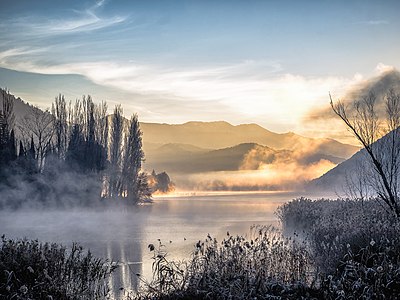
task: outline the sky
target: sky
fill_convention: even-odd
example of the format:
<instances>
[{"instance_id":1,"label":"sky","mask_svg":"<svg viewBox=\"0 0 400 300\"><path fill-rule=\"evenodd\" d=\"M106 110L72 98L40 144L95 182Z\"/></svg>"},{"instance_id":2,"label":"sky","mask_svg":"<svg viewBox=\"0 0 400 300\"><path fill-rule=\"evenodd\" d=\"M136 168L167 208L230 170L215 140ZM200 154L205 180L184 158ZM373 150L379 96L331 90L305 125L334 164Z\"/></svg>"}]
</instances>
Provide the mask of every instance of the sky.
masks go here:
<instances>
[{"instance_id":1,"label":"sky","mask_svg":"<svg viewBox=\"0 0 400 300\"><path fill-rule=\"evenodd\" d=\"M299 133L330 136L327 129L317 130L304 121L306 115L329 104L329 92L338 97L353 87L392 68L400 69L400 1L326 1L322 0L308 1L237 0L201 1L122 1L112 0L90 1L62 1L0 0L0 86L25 100L42 108L50 107L54 97L61 93L71 100L90 94L97 101L106 100L111 108L114 104L121 103L127 116L137 111L140 121L163 123L182 123L188 121L209 121L224 120L233 124L257 123L275 132L295 131Z\"/></svg>"}]
</instances>

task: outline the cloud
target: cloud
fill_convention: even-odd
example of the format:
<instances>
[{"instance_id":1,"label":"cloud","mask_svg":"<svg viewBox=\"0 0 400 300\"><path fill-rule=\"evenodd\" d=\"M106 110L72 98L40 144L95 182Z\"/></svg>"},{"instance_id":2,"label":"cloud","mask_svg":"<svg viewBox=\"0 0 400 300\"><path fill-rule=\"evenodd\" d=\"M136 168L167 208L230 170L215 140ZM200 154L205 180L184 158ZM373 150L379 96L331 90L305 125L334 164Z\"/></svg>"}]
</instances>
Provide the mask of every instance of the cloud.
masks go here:
<instances>
[{"instance_id":1,"label":"cloud","mask_svg":"<svg viewBox=\"0 0 400 300\"><path fill-rule=\"evenodd\" d=\"M122 23L129 18L126 16L122 16L116 15L107 17L99 15L98 10L100 9L105 5L105 1L99 1L91 7L80 10L72 10L73 14L60 16L56 18L51 18L35 15L19 17L16 17L0 24L0 30L5 32L12 40L17 41L23 40L23 36L28 38L37 37L48 37L66 34L86 32L102 29ZM14 36L18 33L18 37Z\"/></svg>"},{"instance_id":2,"label":"cloud","mask_svg":"<svg viewBox=\"0 0 400 300\"><path fill-rule=\"evenodd\" d=\"M355 23L357 24L368 25L372 26L381 25L385 25L389 24L389 21L385 20L369 20L367 21L363 21Z\"/></svg>"},{"instance_id":3,"label":"cloud","mask_svg":"<svg viewBox=\"0 0 400 300\"><path fill-rule=\"evenodd\" d=\"M387 65L383 63L378 63L376 67L376 71L377 71L379 75L382 75L388 72L395 71L395 67L393 66Z\"/></svg>"},{"instance_id":4,"label":"cloud","mask_svg":"<svg viewBox=\"0 0 400 300\"><path fill-rule=\"evenodd\" d=\"M377 98L377 112L382 116L385 110L383 101L385 96L389 89L393 88L396 92L400 92L400 74L394 67L379 63L376 68L376 76L372 78L366 79L360 78L347 88L344 93L332 93L333 100L340 99L351 108L351 104L372 92ZM354 137L347 131L345 126L341 120L334 114L327 100L325 105L313 108L306 114L302 121L304 133L305 132L310 135L315 136L325 135L329 133L331 138L334 138L346 143L358 144Z\"/></svg>"},{"instance_id":5,"label":"cloud","mask_svg":"<svg viewBox=\"0 0 400 300\"><path fill-rule=\"evenodd\" d=\"M15 60L11 57L9 61L2 61L1 67L43 74L77 74L82 75L97 84L114 88L136 94L157 96L161 101L165 98L173 98L200 103L208 103L213 102L230 108L232 112L252 119L257 122L267 119L285 129L295 125L314 106L326 102L328 91L340 91L347 88L356 79L337 77L307 77L290 74L282 74L282 67L280 63L275 61L244 61L236 64L194 68L174 67L129 62L124 64L105 61L48 65L20 60Z\"/></svg>"},{"instance_id":6,"label":"cloud","mask_svg":"<svg viewBox=\"0 0 400 300\"><path fill-rule=\"evenodd\" d=\"M19 56L23 56L46 52L49 48L43 48L35 49L23 47L19 47L21 48L12 48L5 51L0 52L0 64L7 64L7 60L11 58L14 58Z\"/></svg>"}]
</instances>

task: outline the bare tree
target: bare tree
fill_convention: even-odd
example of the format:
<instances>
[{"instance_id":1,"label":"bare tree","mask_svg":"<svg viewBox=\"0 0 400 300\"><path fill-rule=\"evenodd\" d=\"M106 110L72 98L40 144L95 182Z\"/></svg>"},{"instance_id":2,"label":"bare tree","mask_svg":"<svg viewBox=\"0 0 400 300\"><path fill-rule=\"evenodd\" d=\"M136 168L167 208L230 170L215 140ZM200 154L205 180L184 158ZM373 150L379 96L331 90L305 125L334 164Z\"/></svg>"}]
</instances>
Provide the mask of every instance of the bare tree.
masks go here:
<instances>
[{"instance_id":1,"label":"bare tree","mask_svg":"<svg viewBox=\"0 0 400 300\"><path fill-rule=\"evenodd\" d=\"M369 182L368 179L370 175L369 164L368 164L361 160L357 160L354 167L350 169L345 171L345 181L342 187L344 194L347 198L354 199L365 200L370 198Z\"/></svg>"},{"instance_id":2,"label":"bare tree","mask_svg":"<svg viewBox=\"0 0 400 300\"><path fill-rule=\"evenodd\" d=\"M58 97L56 97L51 110L52 114L54 117L54 128L56 139L55 144L56 142L56 148L58 156L61 159L65 158L65 154L67 149L68 141L68 125L67 121L68 115L66 103L64 96L60 94Z\"/></svg>"},{"instance_id":3,"label":"bare tree","mask_svg":"<svg viewBox=\"0 0 400 300\"><path fill-rule=\"evenodd\" d=\"M96 139L99 143L101 145L105 148L107 148L108 140L108 120L107 115L108 107L106 102L102 101L99 105L96 106L95 114L96 124Z\"/></svg>"},{"instance_id":4,"label":"bare tree","mask_svg":"<svg viewBox=\"0 0 400 300\"><path fill-rule=\"evenodd\" d=\"M350 106L339 100L334 103L330 94L330 103L333 110L343 121L347 127L362 145L365 150L371 166L372 175L367 177L367 183L379 199L382 200L395 215L396 217L400 218L399 194L400 188L399 184L400 168L400 95L391 89L384 98L384 109L381 117L376 96L372 93L355 102Z\"/></svg>"},{"instance_id":5,"label":"bare tree","mask_svg":"<svg viewBox=\"0 0 400 300\"><path fill-rule=\"evenodd\" d=\"M22 134L26 140L32 137L35 142L36 158L38 162L38 168L39 172L43 172L44 163L47 152L51 149L52 144L55 133L54 118L50 113L49 110L43 111L36 107L31 107L30 112L20 121L19 128Z\"/></svg>"}]
</instances>

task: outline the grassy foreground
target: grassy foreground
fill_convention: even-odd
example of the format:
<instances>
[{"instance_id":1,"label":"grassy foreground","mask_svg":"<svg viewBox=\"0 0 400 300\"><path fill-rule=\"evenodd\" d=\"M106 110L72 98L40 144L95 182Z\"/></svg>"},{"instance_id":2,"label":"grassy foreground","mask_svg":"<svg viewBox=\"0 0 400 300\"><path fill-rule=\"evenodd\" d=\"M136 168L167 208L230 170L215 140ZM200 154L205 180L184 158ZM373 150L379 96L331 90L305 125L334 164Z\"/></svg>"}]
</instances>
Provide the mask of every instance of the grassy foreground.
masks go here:
<instances>
[{"instance_id":1,"label":"grassy foreground","mask_svg":"<svg viewBox=\"0 0 400 300\"><path fill-rule=\"evenodd\" d=\"M165 248L161 243L156 245L150 244L148 249L153 252L153 277L151 281L142 280L138 293L126 296L126 300L139 299L336 299L400 299L400 223L375 200L364 201L344 200L312 200L301 198L286 203L276 211L282 225L282 231L269 226L253 226L247 236L233 236L228 233L225 239L219 242L210 236L196 244L191 259L181 262L168 261ZM106 299L110 297L107 281L115 266L104 260L96 258L75 244L69 249L59 245L23 240L7 240L3 236L0 249L0 299Z\"/></svg>"},{"instance_id":2,"label":"grassy foreground","mask_svg":"<svg viewBox=\"0 0 400 300\"><path fill-rule=\"evenodd\" d=\"M94 258L90 252L83 251L82 247L75 244L69 249L57 244L41 243L37 241L21 240L14 240L6 239L3 235L0 247L0 299L58 299L62 300L77 299L103 299L107 297L109 293L107 279L115 268L115 266L102 259Z\"/></svg>"},{"instance_id":3,"label":"grassy foreground","mask_svg":"<svg viewBox=\"0 0 400 300\"><path fill-rule=\"evenodd\" d=\"M167 261L162 247L150 245L150 250L154 251L153 278L151 282L144 282L135 299L322 299L400 299L400 223L383 209L376 200L363 201L347 200L322 200L312 201L301 197L285 204L278 209L277 214L282 224L283 233L271 227L253 227L248 238L229 236L220 243L210 237L196 245L196 249L191 260L183 264Z\"/></svg>"}]
</instances>

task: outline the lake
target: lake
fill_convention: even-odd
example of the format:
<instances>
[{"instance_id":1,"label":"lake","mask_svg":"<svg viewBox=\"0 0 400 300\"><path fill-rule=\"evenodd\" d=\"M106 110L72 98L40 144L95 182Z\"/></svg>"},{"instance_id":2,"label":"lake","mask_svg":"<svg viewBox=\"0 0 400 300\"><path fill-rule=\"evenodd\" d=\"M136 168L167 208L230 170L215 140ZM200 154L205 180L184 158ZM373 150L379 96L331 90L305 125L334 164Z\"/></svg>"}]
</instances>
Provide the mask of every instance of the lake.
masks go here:
<instances>
[{"instance_id":1,"label":"lake","mask_svg":"<svg viewBox=\"0 0 400 300\"><path fill-rule=\"evenodd\" d=\"M208 233L219 241L226 237L228 231L232 234L247 234L252 224L269 225L279 225L275 212L278 206L300 195L284 192L266 193L231 193L227 194L213 193L199 195L193 193L170 197L156 197L153 204L140 206L132 210L90 211L75 210L63 211L42 211L0 212L0 234L5 234L7 238L20 238L25 237L42 241L59 242L69 247L73 242L78 242L86 248L90 248L95 255L119 262L120 266L116 271L110 282L117 299L124 293L137 289L138 281L136 274L140 274L145 278L151 278L152 255L147 246L152 243L158 245L158 239L164 244L170 259L181 260L189 257L194 248L195 243L206 238Z\"/></svg>"}]
</instances>

